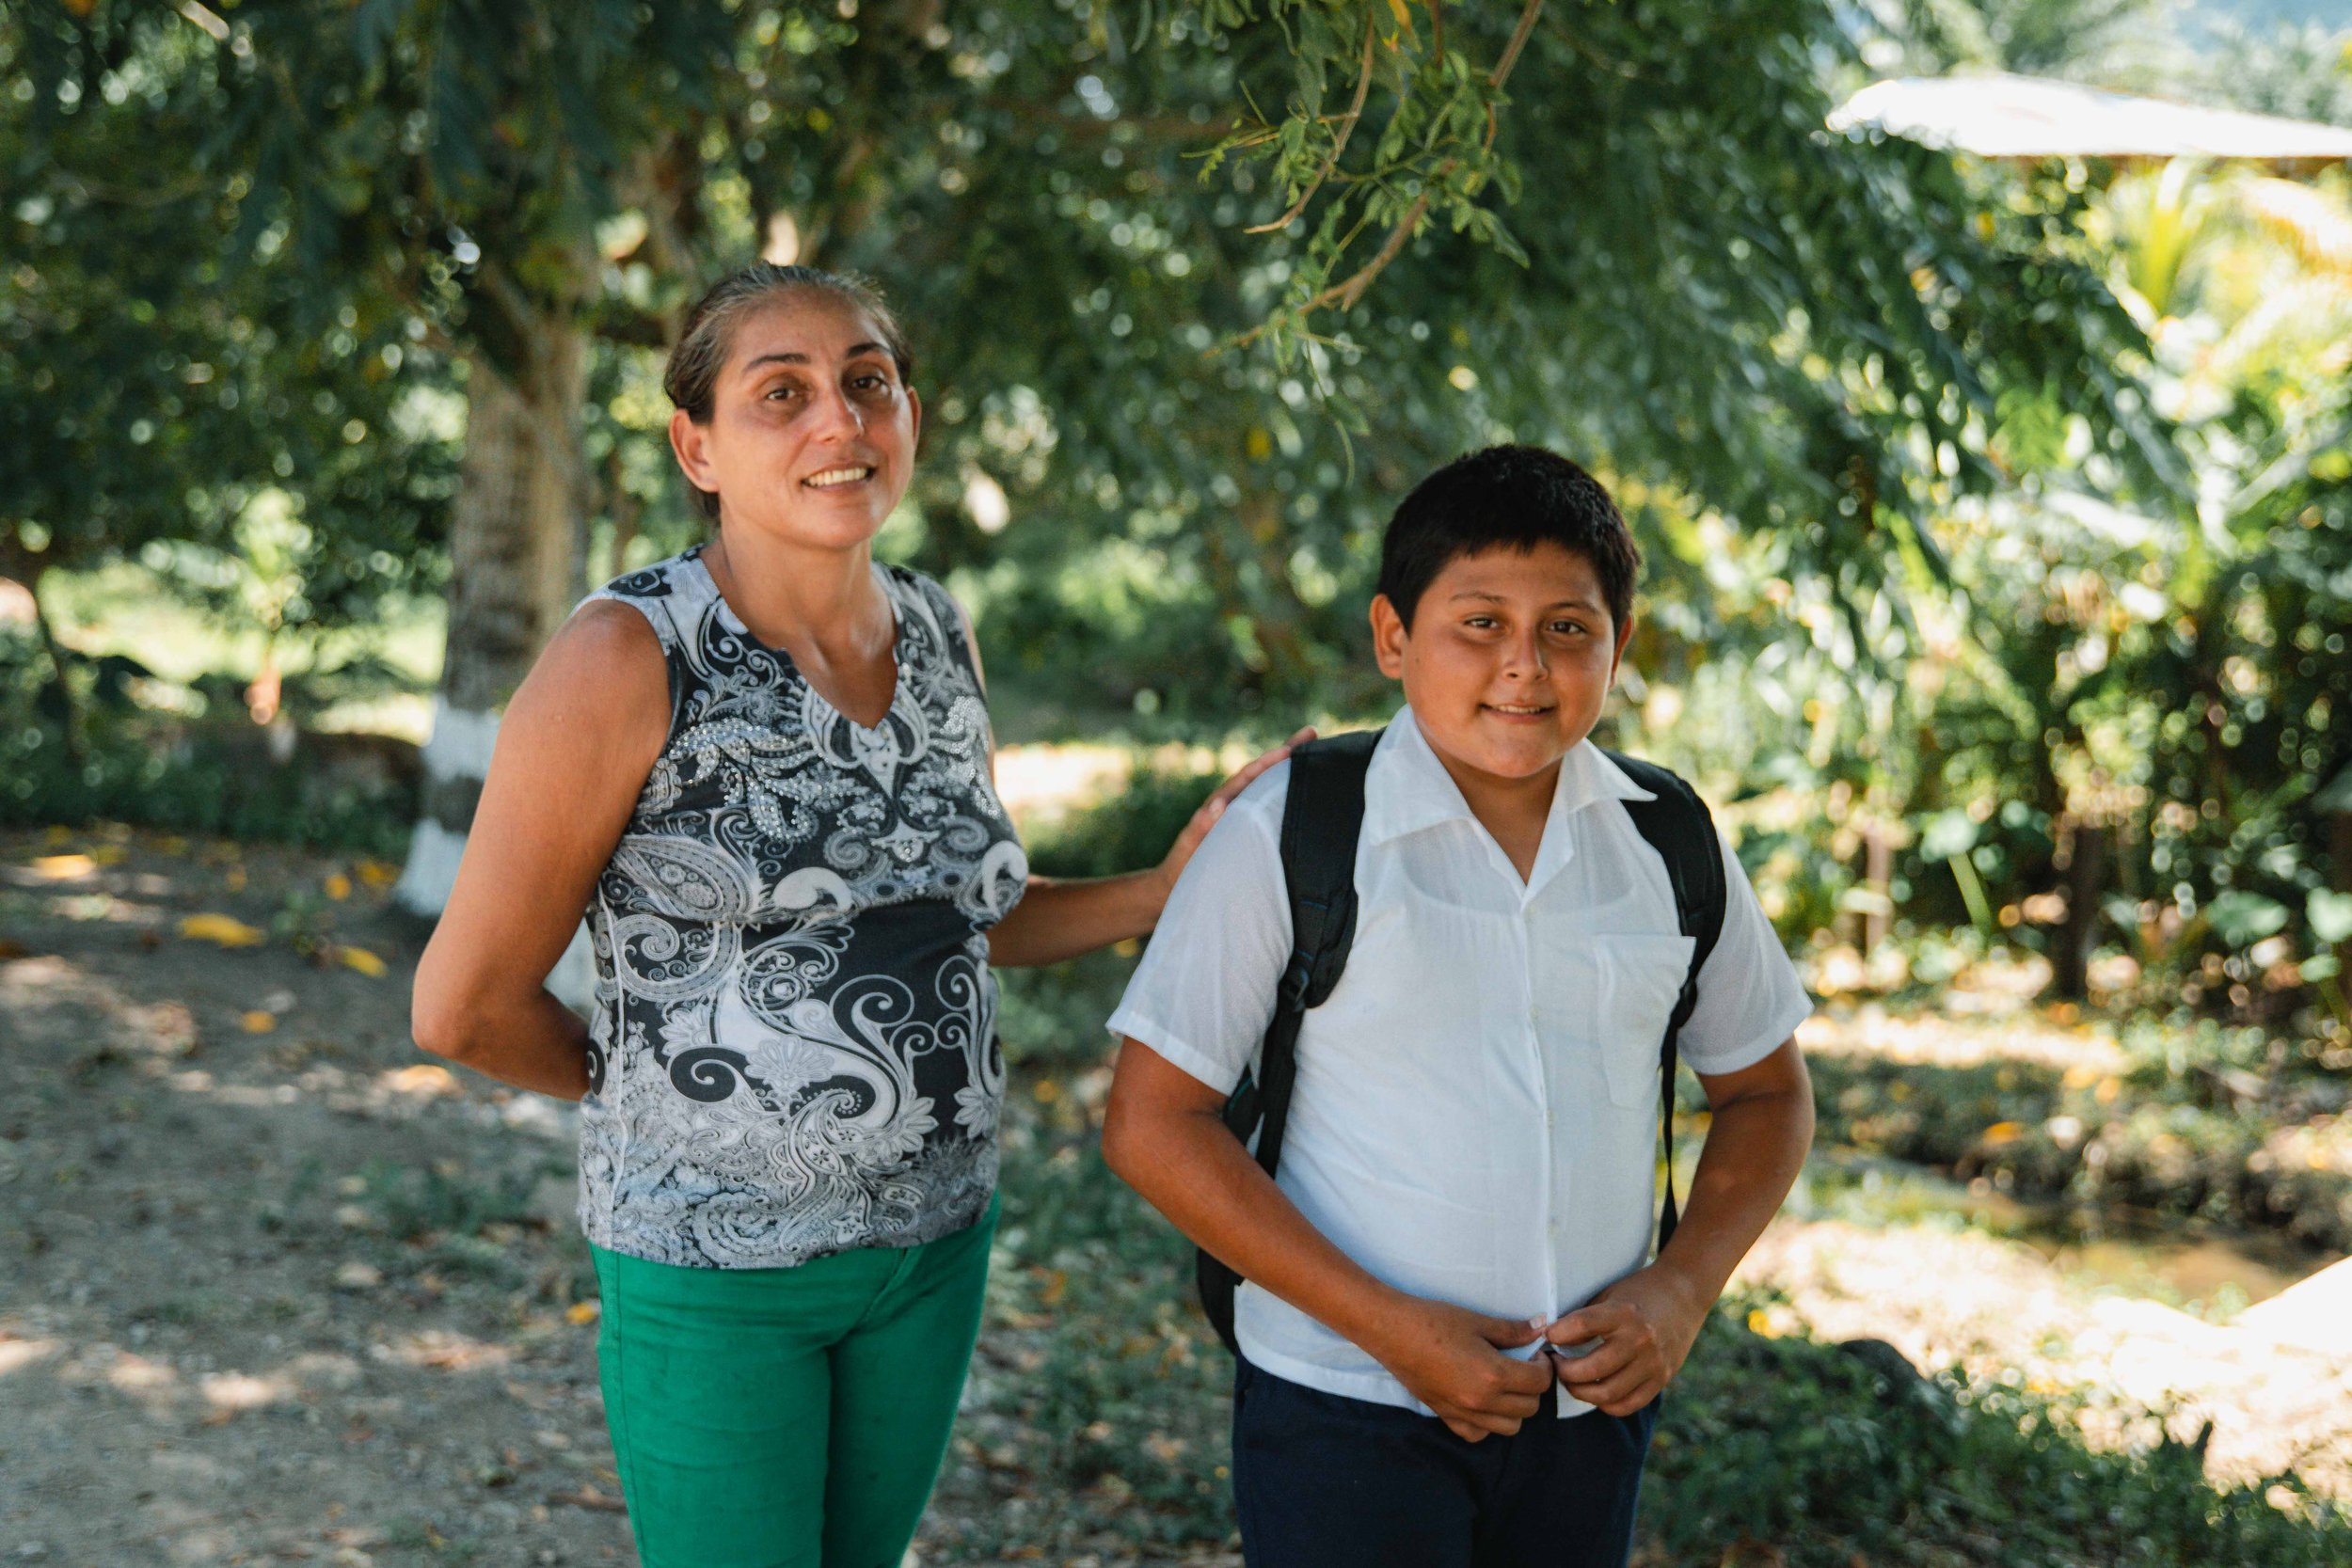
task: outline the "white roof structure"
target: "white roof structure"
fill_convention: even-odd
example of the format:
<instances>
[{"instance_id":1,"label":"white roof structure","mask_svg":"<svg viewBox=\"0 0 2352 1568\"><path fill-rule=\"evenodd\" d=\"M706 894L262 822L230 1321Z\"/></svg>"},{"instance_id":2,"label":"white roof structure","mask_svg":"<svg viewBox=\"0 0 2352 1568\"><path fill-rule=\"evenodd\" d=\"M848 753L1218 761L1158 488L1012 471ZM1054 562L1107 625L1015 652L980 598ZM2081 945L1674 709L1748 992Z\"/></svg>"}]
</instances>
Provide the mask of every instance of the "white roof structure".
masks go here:
<instances>
[{"instance_id":1,"label":"white roof structure","mask_svg":"<svg viewBox=\"0 0 2352 1568\"><path fill-rule=\"evenodd\" d=\"M2042 78L1996 73L1939 78L1903 78L1880 82L1857 93L1829 118L1832 130L1871 125L1900 137L1993 158L2064 156L2159 159L2195 157L2289 164L2352 160L2352 129L2243 112L2207 108Z\"/></svg>"}]
</instances>

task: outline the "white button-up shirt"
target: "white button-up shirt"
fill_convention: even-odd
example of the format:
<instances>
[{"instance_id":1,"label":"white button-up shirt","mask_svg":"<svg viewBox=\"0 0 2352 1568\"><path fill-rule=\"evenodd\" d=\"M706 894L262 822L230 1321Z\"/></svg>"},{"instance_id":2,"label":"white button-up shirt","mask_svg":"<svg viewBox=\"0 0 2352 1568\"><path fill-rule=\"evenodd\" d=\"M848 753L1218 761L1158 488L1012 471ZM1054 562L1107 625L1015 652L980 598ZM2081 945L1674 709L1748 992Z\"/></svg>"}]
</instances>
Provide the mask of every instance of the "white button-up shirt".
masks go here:
<instances>
[{"instance_id":1,"label":"white button-up shirt","mask_svg":"<svg viewBox=\"0 0 2352 1568\"><path fill-rule=\"evenodd\" d=\"M1532 873L1524 881L1468 804L1406 709L1391 724L1370 762L1356 866L1359 921L1345 973L1327 1003L1305 1015L1278 1183L1311 1224L1372 1275L1401 1290L1511 1319L1554 1318L1645 1262L1654 1215L1661 1038L1693 947L1680 930L1667 871L1619 802L1651 797L1588 741L1565 757ZM1278 841L1290 768L1281 764L1236 799L1187 864L1109 1028L1139 1041L1205 1085L1229 1093L1260 1049L1293 940ZM1811 1006L1729 846L1722 844L1728 893L1722 936L1704 968L1679 1052L1697 1072L1723 1073L1754 1064L1788 1038ZM1236 1295L1236 1335L1245 1356L1269 1372L1318 1390L1429 1413L1368 1354L1289 1304L1247 1282ZM1562 1416L1592 1408L1563 1394Z\"/></svg>"}]
</instances>

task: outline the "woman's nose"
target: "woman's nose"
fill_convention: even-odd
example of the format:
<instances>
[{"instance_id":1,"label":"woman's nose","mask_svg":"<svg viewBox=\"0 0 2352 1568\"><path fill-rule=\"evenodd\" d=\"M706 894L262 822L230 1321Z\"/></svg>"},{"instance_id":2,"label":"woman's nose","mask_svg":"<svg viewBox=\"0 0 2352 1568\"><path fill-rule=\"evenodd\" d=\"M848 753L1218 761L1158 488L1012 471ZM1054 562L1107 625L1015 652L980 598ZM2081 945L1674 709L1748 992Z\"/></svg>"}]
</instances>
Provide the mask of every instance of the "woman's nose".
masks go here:
<instances>
[{"instance_id":1,"label":"woman's nose","mask_svg":"<svg viewBox=\"0 0 2352 1568\"><path fill-rule=\"evenodd\" d=\"M864 428L864 414L841 388L834 388L819 395L816 410L818 435L845 437L862 435Z\"/></svg>"}]
</instances>

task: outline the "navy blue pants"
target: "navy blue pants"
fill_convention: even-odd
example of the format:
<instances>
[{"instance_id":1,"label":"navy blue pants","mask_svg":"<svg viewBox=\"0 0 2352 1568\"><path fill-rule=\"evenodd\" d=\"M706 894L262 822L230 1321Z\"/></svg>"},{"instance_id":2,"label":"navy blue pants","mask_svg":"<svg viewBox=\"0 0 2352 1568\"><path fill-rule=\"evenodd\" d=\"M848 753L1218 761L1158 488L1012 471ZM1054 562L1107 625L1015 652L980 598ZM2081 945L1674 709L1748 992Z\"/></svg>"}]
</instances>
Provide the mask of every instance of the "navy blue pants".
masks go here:
<instances>
[{"instance_id":1,"label":"navy blue pants","mask_svg":"<svg viewBox=\"0 0 2352 1568\"><path fill-rule=\"evenodd\" d=\"M1556 1386L1518 1433L1468 1443L1433 1417L1310 1389L1242 1362L1236 1374L1232 1478L1248 1568L1623 1568L1629 1554L1642 1469L1658 1412L1658 1402L1625 1418L1596 1410L1565 1420L1556 1417Z\"/></svg>"}]
</instances>

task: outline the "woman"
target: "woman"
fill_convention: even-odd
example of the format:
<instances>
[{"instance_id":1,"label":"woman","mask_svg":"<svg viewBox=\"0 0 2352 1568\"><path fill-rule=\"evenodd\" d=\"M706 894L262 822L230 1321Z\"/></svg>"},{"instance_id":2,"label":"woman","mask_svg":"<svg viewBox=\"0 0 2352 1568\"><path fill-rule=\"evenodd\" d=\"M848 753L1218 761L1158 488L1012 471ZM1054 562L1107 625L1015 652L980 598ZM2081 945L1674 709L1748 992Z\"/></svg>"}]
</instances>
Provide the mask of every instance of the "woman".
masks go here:
<instances>
[{"instance_id":1,"label":"woman","mask_svg":"<svg viewBox=\"0 0 2352 1568\"><path fill-rule=\"evenodd\" d=\"M1282 753L1261 756L1214 796L1154 870L1087 883L1034 879L993 788L982 675L966 620L937 583L871 561L870 542L908 485L921 418L900 330L869 286L812 269L757 265L719 284L694 309L666 372L675 457L717 531L714 542L616 580L586 602L556 637L509 705L454 891L417 973L414 1026L419 1044L510 1084L581 1101L581 1215L602 1288L601 1376L623 1485L647 1568L898 1564L936 1477L977 1327L995 1201L995 1127L1003 1086L990 965L1050 963L1149 930L1181 865L1230 799ZM593 1022L583 1025L542 987L585 906L599 974Z\"/></svg>"}]
</instances>

